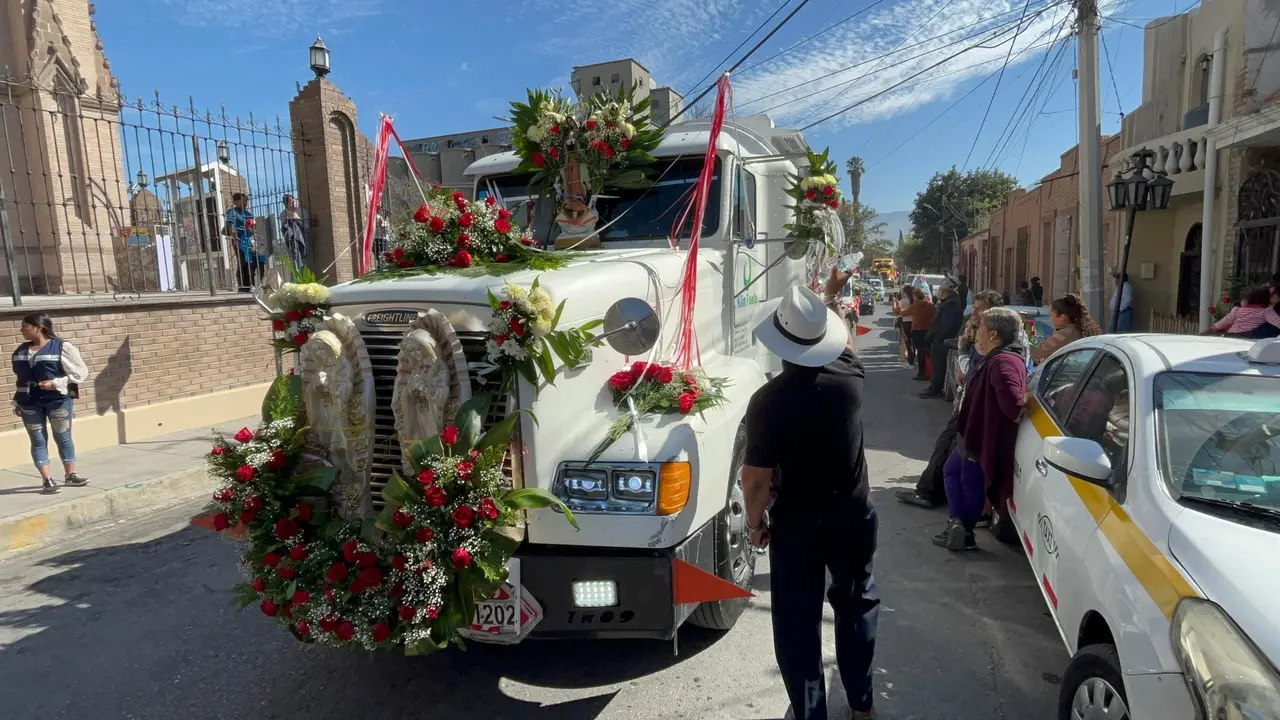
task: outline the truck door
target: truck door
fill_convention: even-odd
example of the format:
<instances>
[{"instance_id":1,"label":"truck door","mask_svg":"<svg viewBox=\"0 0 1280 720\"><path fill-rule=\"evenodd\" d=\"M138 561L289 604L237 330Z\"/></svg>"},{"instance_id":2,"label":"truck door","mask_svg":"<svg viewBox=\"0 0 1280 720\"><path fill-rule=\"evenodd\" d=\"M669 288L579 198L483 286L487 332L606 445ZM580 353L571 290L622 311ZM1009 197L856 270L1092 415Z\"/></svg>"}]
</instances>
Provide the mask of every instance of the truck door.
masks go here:
<instances>
[{"instance_id":1,"label":"truck door","mask_svg":"<svg viewBox=\"0 0 1280 720\"><path fill-rule=\"evenodd\" d=\"M767 300L769 283L760 277L766 265L766 245L756 243L758 227L757 177L739 163L733 176L732 228L729 255L733 259L731 277L727 278L726 289L732 301L727 309L729 315L726 335L729 355L757 356L762 360L772 355L758 346L752 332L752 322L757 306Z\"/></svg>"}]
</instances>

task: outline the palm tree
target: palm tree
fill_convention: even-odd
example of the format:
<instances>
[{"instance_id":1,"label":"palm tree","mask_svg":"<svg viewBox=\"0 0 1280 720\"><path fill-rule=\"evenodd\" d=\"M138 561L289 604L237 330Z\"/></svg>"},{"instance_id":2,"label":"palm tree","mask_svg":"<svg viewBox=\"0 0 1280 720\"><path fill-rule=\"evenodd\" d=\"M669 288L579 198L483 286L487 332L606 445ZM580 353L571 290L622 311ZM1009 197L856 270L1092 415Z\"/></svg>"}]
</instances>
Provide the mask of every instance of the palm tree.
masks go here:
<instances>
[{"instance_id":1,"label":"palm tree","mask_svg":"<svg viewBox=\"0 0 1280 720\"><path fill-rule=\"evenodd\" d=\"M856 206L860 201L860 192L861 178L865 171L863 159L859 156L853 156L846 161L846 171L850 177L851 185L851 197L852 201Z\"/></svg>"}]
</instances>

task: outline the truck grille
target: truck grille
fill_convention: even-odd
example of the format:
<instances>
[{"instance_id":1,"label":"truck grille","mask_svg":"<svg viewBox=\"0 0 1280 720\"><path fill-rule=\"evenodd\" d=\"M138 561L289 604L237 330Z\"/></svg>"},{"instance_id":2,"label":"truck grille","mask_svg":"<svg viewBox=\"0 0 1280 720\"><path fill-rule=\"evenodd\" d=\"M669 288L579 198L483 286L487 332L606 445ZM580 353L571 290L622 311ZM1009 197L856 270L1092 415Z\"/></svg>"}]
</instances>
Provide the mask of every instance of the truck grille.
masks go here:
<instances>
[{"instance_id":1,"label":"truck grille","mask_svg":"<svg viewBox=\"0 0 1280 720\"><path fill-rule=\"evenodd\" d=\"M399 346L404 337L403 332L372 330L366 328L360 332L371 363L375 398L375 429L370 470L370 481L375 509L381 510L384 505L380 493L394 471L399 471L401 466L401 454L394 424L392 405L393 388L397 370ZM457 333L469 368L484 358L486 341L483 333ZM511 396L503 396L494 400L482 426L486 431L510 413L512 400ZM512 454L509 452L503 463L503 475L508 485L512 485L515 472ZM482 388L475 381L476 375L472 372L472 393L479 392Z\"/></svg>"}]
</instances>

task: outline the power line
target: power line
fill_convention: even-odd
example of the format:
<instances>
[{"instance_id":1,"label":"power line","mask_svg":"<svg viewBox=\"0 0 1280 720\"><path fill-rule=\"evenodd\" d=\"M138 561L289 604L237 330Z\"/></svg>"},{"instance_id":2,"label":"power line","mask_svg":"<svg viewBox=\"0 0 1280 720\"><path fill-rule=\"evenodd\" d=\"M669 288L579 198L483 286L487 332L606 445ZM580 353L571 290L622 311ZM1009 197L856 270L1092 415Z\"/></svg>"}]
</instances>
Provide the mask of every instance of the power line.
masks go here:
<instances>
[{"instance_id":1,"label":"power line","mask_svg":"<svg viewBox=\"0 0 1280 720\"><path fill-rule=\"evenodd\" d=\"M1040 94L1045 88L1050 78L1056 71L1058 64L1069 43L1063 42L1059 47L1056 55L1047 53L1037 73L1027 87L1028 92L1034 84L1035 90L1026 102L1019 101L1019 111L1012 115L984 164L984 168L994 169L996 165L1003 156L1016 134L1024 119L1030 118L1034 121L1034 115L1031 110ZM1065 21L1055 38L1054 43L1061 39L1061 31L1065 26ZM1044 74L1040 76L1040 70L1045 70ZM1027 97L1024 91L1023 99ZM1046 103L1049 96L1045 96ZM1043 102L1040 107L1045 107ZM1035 77L1039 77L1038 83Z\"/></svg>"},{"instance_id":2,"label":"power line","mask_svg":"<svg viewBox=\"0 0 1280 720\"><path fill-rule=\"evenodd\" d=\"M1051 53L1046 53L1031 80L1026 87L1022 95L1013 107L1025 110L1029 105L1026 101L1032 86L1036 84L1041 72L1046 69L1050 61ZM1015 118L1020 118L1021 113L1016 112L1011 115L1009 120L999 134L1000 138L1004 138L1015 125ZM1062 31L1065 27L1069 18L1065 18L1056 29L1054 41L1051 45L1060 39ZM985 168L992 164L993 156L1002 141L998 140L983 166Z\"/></svg>"},{"instance_id":3,"label":"power line","mask_svg":"<svg viewBox=\"0 0 1280 720\"><path fill-rule=\"evenodd\" d=\"M944 64L953 60L968 51L982 47L992 48L984 42L979 42L964 48L938 61L911 75L899 82L858 101L814 122L800 128L801 133L830 120L892 91L912 80Z\"/></svg>"},{"instance_id":4,"label":"power line","mask_svg":"<svg viewBox=\"0 0 1280 720\"><path fill-rule=\"evenodd\" d=\"M789 53L799 47L841 26L866 13L888 0L876 0L868 6L852 14L840 21L816 33L811 34L794 44L746 68L740 75L745 75L777 58Z\"/></svg>"},{"instance_id":5,"label":"power line","mask_svg":"<svg viewBox=\"0 0 1280 720\"><path fill-rule=\"evenodd\" d=\"M1002 34L1015 27L1015 21L979 31L898 61L899 66L917 59L930 57L945 49L979 37L985 37L990 41L996 39ZM823 93L841 86L847 86L880 70L872 70L856 78L794 97L758 112L764 114ZM783 94L802 86L849 70L863 65L890 57L895 51L864 60L821 77L784 88L757 99L757 100ZM1034 17L1036 17L1062 2L1056 2L1039 10ZM958 31L952 31L937 37L944 37ZM927 44L927 40L915 45Z\"/></svg>"},{"instance_id":6,"label":"power line","mask_svg":"<svg viewBox=\"0 0 1280 720\"><path fill-rule=\"evenodd\" d=\"M692 92L716 72L722 66L732 58L737 52L769 23L789 4L791 0L784 0L760 25L741 41L738 45L720 61L705 75L692 85L687 94Z\"/></svg>"},{"instance_id":7,"label":"power line","mask_svg":"<svg viewBox=\"0 0 1280 720\"><path fill-rule=\"evenodd\" d=\"M811 0L802 0L798 5L759 41L741 58L731 67L725 73L730 74L734 72L775 34L783 27L802 9L808 4ZM713 83L706 88L692 101L687 104L677 113L665 122L659 129L664 130L673 123L689 109L694 106L713 89L717 86Z\"/></svg>"},{"instance_id":8,"label":"power line","mask_svg":"<svg viewBox=\"0 0 1280 720\"><path fill-rule=\"evenodd\" d=\"M1019 23L1018 28L1010 42L1010 46L999 72L995 85L970 149L962 166L962 171L966 169L969 161L977 144L999 90L1004 73L1007 68L1015 48L1017 39L1020 35L1023 29L1022 23L1030 4L1030 0L1025 1Z\"/></svg>"},{"instance_id":9,"label":"power line","mask_svg":"<svg viewBox=\"0 0 1280 720\"><path fill-rule=\"evenodd\" d=\"M1105 38L1105 33L1100 31L1098 35L1101 42L1109 73L1117 103L1117 109L1119 112L1122 119L1123 117L1123 106L1114 73L1114 66L1110 57Z\"/></svg>"},{"instance_id":10,"label":"power line","mask_svg":"<svg viewBox=\"0 0 1280 720\"><path fill-rule=\"evenodd\" d=\"M1021 164L1025 156L1025 152L1031 132L1039 115L1039 113L1030 117L1027 125L1027 129L1019 155L1018 161L1015 165L1014 176L1016 177L1020 171ZM1049 100L1056 92L1068 75L1061 78L1046 94L1040 106L1042 111ZM1064 51L1067 44L1063 44ZM1055 63L1055 71L1057 67L1057 63Z\"/></svg>"}]
</instances>

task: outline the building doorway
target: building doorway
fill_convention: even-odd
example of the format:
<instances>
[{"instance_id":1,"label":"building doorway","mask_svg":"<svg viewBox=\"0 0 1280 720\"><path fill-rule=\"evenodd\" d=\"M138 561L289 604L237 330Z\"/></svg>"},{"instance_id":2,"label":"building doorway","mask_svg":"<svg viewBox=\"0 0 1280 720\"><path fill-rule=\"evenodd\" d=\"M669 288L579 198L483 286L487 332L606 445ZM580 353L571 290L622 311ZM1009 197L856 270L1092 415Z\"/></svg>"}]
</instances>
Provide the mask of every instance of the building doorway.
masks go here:
<instances>
[{"instance_id":1,"label":"building doorway","mask_svg":"<svg viewBox=\"0 0 1280 720\"><path fill-rule=\"evenodd\" d=\"M1184 249L1181 254L1177 301L1177 315L1182 316L1194 315L1198 313L1201 278L1202 226L1197 222L1189 230L1184 242Z\"/></svg>"},{"instance_id":2,"label":"building doorway","mask_svg":"<svg viewBox=\"0 0 1280 720\"><path fill-rule=\"evenodd\" d=\"M1277 233L1280 228L1280 172L1272 170L1260 170L1249 176L1241 186L1238 196L1238 241L1236 255L1235 277L1227 289L1234 298L1243 294L1248 288L1266 283L1272 275L1280 270L1280 244L1277 240Z\"/></svg>"}]
</instances>

